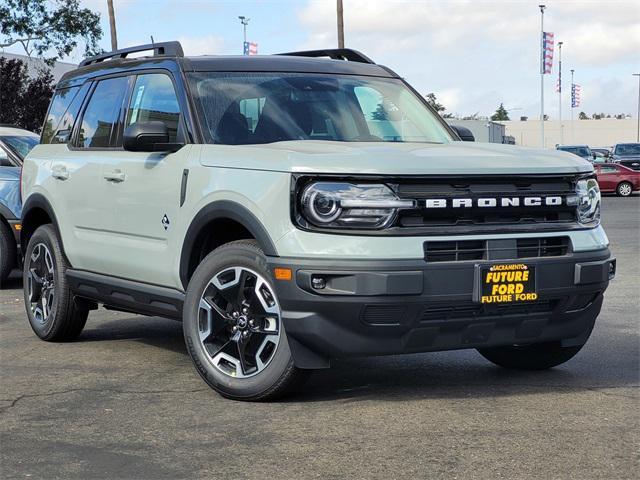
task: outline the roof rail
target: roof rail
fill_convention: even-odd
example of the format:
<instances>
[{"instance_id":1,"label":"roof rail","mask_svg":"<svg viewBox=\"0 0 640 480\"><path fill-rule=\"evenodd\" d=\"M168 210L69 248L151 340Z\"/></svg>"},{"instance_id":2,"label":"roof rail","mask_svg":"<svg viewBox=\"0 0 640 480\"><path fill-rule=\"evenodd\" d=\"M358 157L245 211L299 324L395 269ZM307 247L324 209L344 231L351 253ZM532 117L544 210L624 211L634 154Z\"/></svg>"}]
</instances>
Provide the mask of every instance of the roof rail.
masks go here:
<instances>
[{"instance_id":1,"label":"roof rail","mask_svg":"<svg viewBox=\"0 0 640 480\"><path fill-rule=\"evenodd\" d=\"M374 64L376 63L367 56L356 50L343 48L344 49L330 49L316 50L281 53L276 55L309 57L328 57L332 59L349 61L361 63Z\"/></svg>"},{"instance_id":2,"label":"roof rail","mask_svg":"<svg viewBox=\"0 0 640 480\"><path fill-rule=\"evenodd\" d=\"M102 53L95 56L84 59L79 65L81 67L101 62L111 58L126 58L129 54L151 50L153 50L153 56L164 56L183 57L184 55L180 42L176 41L169 42L167 42L148 44L121 49L115 51Z\"/></svg>"}]
</instances>

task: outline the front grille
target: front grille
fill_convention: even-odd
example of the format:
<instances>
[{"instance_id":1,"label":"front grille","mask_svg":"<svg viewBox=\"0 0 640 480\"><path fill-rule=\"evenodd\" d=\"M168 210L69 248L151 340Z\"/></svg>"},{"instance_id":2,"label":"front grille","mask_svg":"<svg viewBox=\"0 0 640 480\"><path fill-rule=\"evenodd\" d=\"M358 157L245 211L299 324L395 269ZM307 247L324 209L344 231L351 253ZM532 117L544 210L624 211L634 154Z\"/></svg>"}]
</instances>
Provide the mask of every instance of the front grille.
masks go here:
<instances>
[{"instance_id":1,"label":"front grille","mask_svg":"<svg viewBox=\"0 0 640 480\"><path fill-rule=\"evenodd\" d=\"M544 237L542 238L535 238L517 239L517 258L544 257L564 256L570 252L570 241L568 237Z\"/></svg>"},{"instance_id":2,"label":"front grille","mask_svg":"<svg viewBox=\"0 0 640 480\"><path fill-rule=\"evenodd\" d=\"M552 312L558 301L546 300L520 304L496 305L486 306L479 304L446 305L438 306L431 306L425 309L420 322L433 322L446 321L482 319L490 317L500 317L518 315L543 314Z\"/></svg>"},{"instance_id":3,"label":"front grille","mask_svg":"<svg viewBox=\"0 0 640 480\"><path fill-rule=\"evenodd\" d=\"M532 227L538 229L542 226L558 230L577 225L576 220L575 206L567 205L566 198L574 193L575 178L566 176L545 178L517 177L508 178L490 177L472 177L468 180L457 178L435 178L427 180L401 180L395 186L396 194L402 199L416 200L416 208L400 211L397 224L400 229L418 229L427 232L467 233L491 232L497 229L519 231ZM477 203L479 199L498 199L497 206L481 206ZM539 198L543 200L541 205L524 205L525 198ZM549 197L562 197L562 203L546 205L544 200ZM445 202L446 207L434 206L428 207L429 202ZM503 198L515 201L504 206L500 203ZM454 202L458 202L458 208L454 207ZM465 205L467 201L471 202L470 206Z\"/></svg>"},{"instance_id":4,"label":"front grille","mask_svg":"<svg viewBox=\"0 0 640 480\"><path fill-rule=\"evenodd\" d=\"M557 237L524 238L516 239L482 240L436 241L425 241L424 246L424 257L427 262L446 262L488 260L498 260L564 256L571 252L571 243L569 237L561 236Z\"/></svg>"}]
</instances>

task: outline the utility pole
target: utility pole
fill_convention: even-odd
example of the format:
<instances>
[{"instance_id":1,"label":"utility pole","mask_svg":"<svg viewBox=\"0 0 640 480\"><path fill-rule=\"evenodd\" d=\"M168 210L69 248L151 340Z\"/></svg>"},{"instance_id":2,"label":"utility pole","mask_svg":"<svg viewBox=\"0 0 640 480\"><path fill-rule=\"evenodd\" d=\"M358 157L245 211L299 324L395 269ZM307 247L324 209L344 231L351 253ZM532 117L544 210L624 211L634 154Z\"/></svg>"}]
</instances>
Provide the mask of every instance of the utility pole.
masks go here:
<instances>
[{"instance_id":1,"label":"utility pole","mask_svg":"<svg viewBox=\"0 0 640 480\"><path fill-rule=\"evenodd\" d=\"M563 42L561 40L558 44L559 55L558 72L558 87L559 105L559 109L558 113L559 117L560 135L560 144L564 144L563 137L562 112L562 86L561 71L562 59L561 54Z\"/></svg>"},{"instance_id":2,"label":"utility pole","mask_svg":"<svg viewBox=\"0 0 640 480\"><path fill-rule=\"evenodd\" d=\"M541 112L540 116L541 126L541 146L543 149L545 145L544 124L544 79L545 63L544 40L544 11L546 7L544 4L539 5L541 16L541 25L540 48L540 78L541 100Z\"/></svg>"},{"instance_id":3,"label":"utility pole","mask_svg":"<svg viewBox=\"0 0 640 480\"><path fill-rule=\"evenodd\" d=\"M117 43L117 37L115 17L113 2L113 0L107 0L110 30L111 40L111 45L112 51L118 50Z\"/></svg>"},{"instance_id":4,"label":"utility pole","mask_svg":"<svg viewBox=\"0 0 640 480\"><path fill-rule=\"evenodd\" d=\"M637 137L636 141L640 143L640 73L634 73L633 76L637 76L638 78L639 83L638 98L638 103L637 122Z\"/></svg>"},{"instance_id":5,"label":"utility pole","mask_svg":"<svg viewBox=\"0 0 640 480\"><path fill-rule=\"evenodd\" d=\"M239 16L238 18L240 19L241 23L243 26L243 48L247 41L247 26L249 22L250 19L244 16Z\"/></svg>"},{"instance_id":6,"label":"utility pole","mask_svg":"<svg viewBox=\"0 0 640 480\"><path fill-rule=\"evenodd\" d=\"M345 48L344 39L344 30L343 7L343 0L337 0L337 26L338 44L338 48L342 49Z\"/></svg>"}]
</instances>

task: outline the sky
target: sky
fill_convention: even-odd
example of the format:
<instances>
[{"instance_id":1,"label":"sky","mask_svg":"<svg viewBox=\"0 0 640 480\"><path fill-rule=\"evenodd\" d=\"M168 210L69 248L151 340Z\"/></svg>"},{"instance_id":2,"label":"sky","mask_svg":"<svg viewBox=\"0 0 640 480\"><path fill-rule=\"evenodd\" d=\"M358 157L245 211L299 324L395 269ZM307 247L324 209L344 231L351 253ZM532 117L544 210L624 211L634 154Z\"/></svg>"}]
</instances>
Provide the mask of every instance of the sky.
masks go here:
<instances>
[{"instance_id":1,"label":"sky","mask_svg":"<svg viewBox=\"0 0 640 480\"><path fill-rule=\"evenodd\" d=\"M461 116L492 114L501 102L510 112L511 119L526 116L540 118L540 82L539 67L540 21L539 0L344 0L345 46L361 51L376 61L393 69L424 95L433 91L449 113ZM238 16L249 16L248 40L257 42L260 55L303 49L333 48L337 46L335 0L246 0L224 1L190 0L114 0L119 48L149 42L152 34L155 41L180 40L187 55L242 54L243 31ZM555 33L556 42L562 41L563 119L570 115L570 69L575 69L575 82L582 87L582 104L575 112L638 115L638 78L631 75L640 72L640 0L546 0L545 30ZM557 120L559 98L556 92L558 52L556 48L552 75L544 75L546 114ZM106 0L81 0L83 6L101 12L104 35L100 45L106 50L111 50ZM78 50L66 61L79 62L83 57Z\"/></svg>"}]
</instances>

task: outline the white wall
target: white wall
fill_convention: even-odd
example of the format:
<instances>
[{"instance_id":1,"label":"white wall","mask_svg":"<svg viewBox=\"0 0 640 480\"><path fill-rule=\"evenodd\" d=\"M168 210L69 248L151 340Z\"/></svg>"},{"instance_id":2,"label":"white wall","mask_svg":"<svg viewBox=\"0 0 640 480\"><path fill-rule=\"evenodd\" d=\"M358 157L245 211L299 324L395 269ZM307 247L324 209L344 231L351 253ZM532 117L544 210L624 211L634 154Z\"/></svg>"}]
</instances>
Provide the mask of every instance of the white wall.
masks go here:
<instances>
[{"instance_id":1,"label":"white wall","mask_svg":"<svg viewBox=\"0 0 640 480\"><path fill-rule=\"evenodd\" d=\"M563 131L563 138L561 142L560 121L545 121L545 147L554 148L556 144L562 143L567 144L586 144L592 147L612 146L617 143L628 142L636 142L637 128L637 118L619 120L614 119L562 121ZM527 121L506 121L502 122L506 127L506 135L512 135L515 139L517 145L531 146L536 147L540 146L540 120L529 120Z\"/></svg>"}]
</instances>

